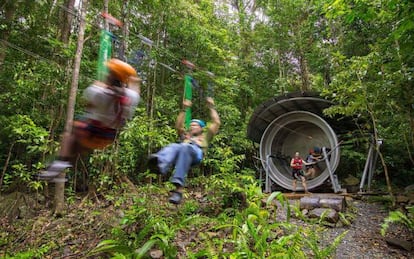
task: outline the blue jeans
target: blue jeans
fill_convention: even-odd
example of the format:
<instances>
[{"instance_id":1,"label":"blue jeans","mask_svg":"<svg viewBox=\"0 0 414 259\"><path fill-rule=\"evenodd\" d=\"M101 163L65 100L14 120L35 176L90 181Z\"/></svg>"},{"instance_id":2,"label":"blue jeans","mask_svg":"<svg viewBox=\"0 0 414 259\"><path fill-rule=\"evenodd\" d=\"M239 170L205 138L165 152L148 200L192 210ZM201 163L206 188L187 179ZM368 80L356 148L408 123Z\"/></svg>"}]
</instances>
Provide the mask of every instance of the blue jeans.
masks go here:
<instances>
[{"instance_id":1,"label":"blue jeans","mask_svg":"<svg viewBox=\"0 0 414 259\"><path fill-rule=\"evenodd\" d=\"M203 153L202 149L198 146L194 144L186 143L173 143L163 148L157 153L158 159L158 165L160 169L162 174L166 174L171 166L175 164L175 170L174 174L171 179L171 182L178 185L183 186L185 185L185 180L188 172L191 167L197 164L199 164L203 157Z\"/></svg>"}]
</instances>

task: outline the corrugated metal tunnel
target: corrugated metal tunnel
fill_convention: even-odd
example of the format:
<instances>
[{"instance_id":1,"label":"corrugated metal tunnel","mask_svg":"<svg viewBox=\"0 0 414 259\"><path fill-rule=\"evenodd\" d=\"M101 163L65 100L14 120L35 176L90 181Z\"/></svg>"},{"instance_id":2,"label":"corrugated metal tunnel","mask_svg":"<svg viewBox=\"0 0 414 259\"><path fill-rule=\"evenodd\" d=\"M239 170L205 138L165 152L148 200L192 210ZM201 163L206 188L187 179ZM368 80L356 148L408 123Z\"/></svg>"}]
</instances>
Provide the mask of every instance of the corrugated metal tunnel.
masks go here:
<instances>
[{"instance_id":1,"label":"corrugated metal tunnel","mask_svg":"<svg viewBox=\"0 0 414 259\"><path fill-rule=\"evenodd\" d=\"M341 130L341 125L338 125L338 121L327 118L323 115L323 110L331 106L332 102L321 97L316 93L290 93L290 94L273 98L257 107L250 120L247 134L249 138L255 142L260 144L259 150L260 158L263 167L269 171L269 176L272 181L285 189L292 190L292 181L290 164L290 160L293 156L295 152L299 152L304 160L312 147L324 147L332 149L328 159L318 163L318 168L316 177L307 180L308 186L310 190L323 184L330 176L326 163L329 161L331 170L336 171L340 160L340 151L338 147L338 142L336 129ZM298 190L303 190L302 185L298 183ZM272 154L272 159L267 157ZM266 161L268 161L268 167L266 167Z\"/></svg>"}]
</instances>

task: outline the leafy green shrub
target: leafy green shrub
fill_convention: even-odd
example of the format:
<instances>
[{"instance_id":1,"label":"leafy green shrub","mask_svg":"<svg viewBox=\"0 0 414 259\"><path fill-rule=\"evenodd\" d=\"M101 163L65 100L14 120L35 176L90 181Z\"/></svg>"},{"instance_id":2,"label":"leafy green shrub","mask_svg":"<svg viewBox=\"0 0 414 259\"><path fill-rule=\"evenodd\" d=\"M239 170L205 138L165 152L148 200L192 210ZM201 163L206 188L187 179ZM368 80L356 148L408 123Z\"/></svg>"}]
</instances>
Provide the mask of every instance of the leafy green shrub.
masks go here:
<instances>
[{"instance_id":1,"label":"leafy green shrub","mask_svg":"<svg viewBox=\"0 0 414 259\"><path fill-rule=\"evenodd\" d=\"M51 249L55 247L55 245L52 241L52 243L47 245L42 245L42 246L38 248L34 248L30 249L27 251L20 252L13 255L7 255L7 254L3 257L1 258L8 259L39 259L44 258L44 255L48 253Z\"/></svg>"},{"instance_id":2,"label":"leafy green shrub","mask_svg":"<svg viewBox=\"0 0 414 259\"><path fill-rule=\"evenodd\" d=\"M32 182L32 177L43 165L38 162L44 155L51 152L49 145L51 143L48 139L48 132L34 123L30 117L26 115L18 115L20 114L8 117L0 116L0 124L7 125L0 130L0 135L3 136L5 140L2 144L8 146L7 156L3 165L2 172L0 179L0 185L4 188L14 185L22 187L20 183L28 184Z\"/></svg>"},{"instance_id":3,"label":"leafy green shrub","mask_svg":"<svg viewBox=\"0 0 414 259\"><path fill-rule=\"evenodd\" d=\"M138 214L128 213L122 221L124 227L130 226L140 222L142 227L141 229L137 229L127 235L119 229L113 234L118 233L114 237L119 239L105 240L99 243L95 249L89 255L96 255L102 253L112 254L113 256L120 255L126 256L126 258L141 258L145 256L151 248L156 247L161 250L166 258L175 258L177 255L177 248L172 244L177 232L181 229L185 228L193 221L197 220L199 216L191 216L185 217L180 221L178 223L174 224L167 218L159 216L149 216L145 217L144 215L148 213L145 209L134 207L134 211L139 208Z\"/></svg>"},{"instance_id":4,"label":"leafy green shrub","mask_svg":"<svg viewBox=\"0 0 414 259\"><path fill-rule=\"evenodd\" d=\"M349 231L344 231L333 240L333 242L325 247L321 247L320 242L320 231L311 231L313 230L305 232L308 235L304 240L307 245L311 250L313 254L313 258L317 259L321 259L330 258L330 257L336 250L341 241L346 235Z\"/></svg>"},{"instance_id":5,"label":"leafy green shrub","mask_svg":"<svg viewBox=\"0 0 414 259\"><path fill-rule=\"evenodd\" d=\"M414 207L407 207L408 213L406 214L398 210L394 211L391 211L388 216L384 219L384 223L381 226L381 233L384 237L386 233L390 225L390 224L395 223L403 224L411 230L414 230Z\"/></svg>"}]
</instances>

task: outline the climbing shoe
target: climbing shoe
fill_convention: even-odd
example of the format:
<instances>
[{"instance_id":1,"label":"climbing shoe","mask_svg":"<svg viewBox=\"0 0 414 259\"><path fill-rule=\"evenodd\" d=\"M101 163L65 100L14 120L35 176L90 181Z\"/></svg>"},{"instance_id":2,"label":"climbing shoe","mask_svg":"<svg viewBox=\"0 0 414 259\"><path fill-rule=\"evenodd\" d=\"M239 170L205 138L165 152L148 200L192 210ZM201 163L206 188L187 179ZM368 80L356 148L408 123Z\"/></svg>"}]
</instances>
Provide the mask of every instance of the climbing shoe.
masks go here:
<instances>
[{"instance_id":1,"label":"climbing shoe","mask_svg":"<svg viewBox=\"0 0 414 259\"><path fill-rule=\"evenodd\" d=\"M44 171L43 171L39 174L38 175L39 180L49 180L53 178L55 178L62 172L66 169L72 167L72 165L67 161L56 160Z\"/></svg>"},{"instance_id":2,"label":"climbing shoe","mask_svg":"<svg viewBox=\"0 0 414 259\"><path fill-rule=\"evenodd\" d=\"M173 204L179 204L181 203L183 194L180 192L176 191L172 191L172 193L169 199L169 202Z\"/></svg>"},{"instance_id":3,"label":"climbing shoe","mask_svg":"<svg viewBox=\"0 0 414 259\"><path fill-rule=\"evenodd\" d=\"M57 178L53 178L47 181L54 183L63 183L68 181L68 179L64 177L55 177Z\"/></svg>"}]
</instances>

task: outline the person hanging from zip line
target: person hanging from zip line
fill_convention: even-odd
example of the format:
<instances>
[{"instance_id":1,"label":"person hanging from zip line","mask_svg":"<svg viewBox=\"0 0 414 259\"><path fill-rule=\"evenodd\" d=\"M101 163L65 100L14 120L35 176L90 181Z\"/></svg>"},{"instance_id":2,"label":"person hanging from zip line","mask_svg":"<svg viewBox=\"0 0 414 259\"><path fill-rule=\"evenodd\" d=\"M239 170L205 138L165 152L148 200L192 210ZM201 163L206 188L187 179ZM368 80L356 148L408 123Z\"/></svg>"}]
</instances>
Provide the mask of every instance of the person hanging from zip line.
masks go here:
<instances>
[{"instance_id":1,"label":"person hanging from zip line","mask_svg":"<svg viewBox=\"0 0 414 259\"><path fill-rule=\"evenodd\" d=\"M305 174L303 170L303 165L311 165L315 163L310 163L306 162L300 157L300 153L296 152L293 158L291 159L290 166L292 169L293 187L292 185L294 194L296 192L297 180L301 180L305 193L309 194L310 193L307 188L307 186Z\"/></svg>"},{"instance_id":2,"label":"person hanging from zip line","mask_svg":"<svg viewBox=\"0 0 414 259\"><path fill-rule=\"evenodd\" d=\"M108 73L104 81L96 81L85 89L83 93L83 97L86 102L85 111L81 118L73 122L72 132L64 132L57 160L53 161L46 169L38 175L40 180L55 181L66 181L58 175L65 170L73 166L78 154L88 154L97 149L103 149L112 143L117 135L117 131L121 129L128 119L132 118L136 107L140 101L140 84L141 80L137 75L136 70L130 65L118 59L113 58L105 63L108 70Z\"/></svg>"},{"instance_id":3,"label":"person hanging from zip line","mask_svg":"<svg viewBox=\"0 0 414 259\"><path fill-rule=\"evenodd\" d=\"M148 164L150 171L166 175L173 165L175 169L170 181L175 185L176 189L172 193L169 199L169 202L175 204L180 204L182 200L186 177L191 167L200 163L207 151L209 143L218 132L221 122L217 111L215 110L214 101L211 97L207 97L206 102L210 113L211 123L207 126L203 120L197 119L192 119L188 130L185 129L185 109L192 106L191 101L184 99L183 104L183 109L180 111L176 121L176 128L180 141L179 143L172 143L164 147L156 153L150 155L149 158Z\"/></svg>"}]
</instances>

